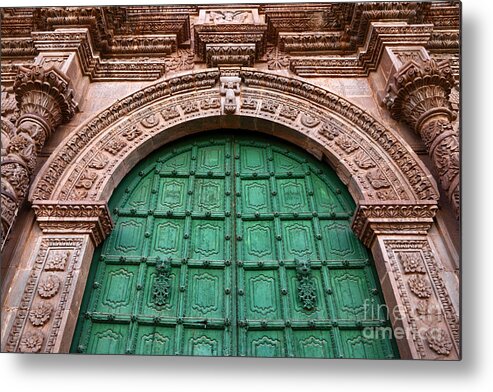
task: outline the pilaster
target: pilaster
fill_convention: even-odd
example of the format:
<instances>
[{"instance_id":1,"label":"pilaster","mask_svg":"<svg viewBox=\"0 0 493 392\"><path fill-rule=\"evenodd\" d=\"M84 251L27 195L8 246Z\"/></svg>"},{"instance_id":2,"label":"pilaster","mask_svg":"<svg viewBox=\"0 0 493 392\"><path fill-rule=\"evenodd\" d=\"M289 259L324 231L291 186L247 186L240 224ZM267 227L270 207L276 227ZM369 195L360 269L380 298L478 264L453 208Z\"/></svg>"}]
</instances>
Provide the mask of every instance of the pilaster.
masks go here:
<instances>
[{"instance_id":1,"label":"pilaster","mask_svg":"<svg viewBox=\"0 0 493 392\"><path fill-rule=\"evenodd\" d=\"M389 203L365 204L360 205L353 220L353 230L372 251L396 341L403 359L430 359L453 360L460 357L459 311L454 305L445 283L446 278L444 265L428 233L438 208L434 202L426 203Z\"/></svg>"}]
</instances>

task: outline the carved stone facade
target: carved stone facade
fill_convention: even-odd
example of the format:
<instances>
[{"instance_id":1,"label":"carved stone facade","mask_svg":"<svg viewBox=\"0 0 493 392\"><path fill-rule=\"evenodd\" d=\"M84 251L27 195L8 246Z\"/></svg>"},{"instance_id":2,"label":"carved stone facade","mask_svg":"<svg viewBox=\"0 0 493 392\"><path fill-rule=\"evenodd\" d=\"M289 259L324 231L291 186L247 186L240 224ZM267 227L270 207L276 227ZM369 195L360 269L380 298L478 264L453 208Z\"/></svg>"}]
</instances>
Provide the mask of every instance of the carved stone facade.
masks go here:
<instances>
[{"instance_id":1,"label":"carved stone facade","mask_svg":"<svg viewBox=\"0 0 493 392\"><path fill-rule=\"evenodd\" d=\"M183 6L2 8L1 70L2 76L2 352L68 352L95 247L102 243L113 227L107 204L114 189L135 164L159 147L187 135L216 129L264 132L293 143L330 165L348 188L357 206L351 229L372 252L387 306L398 311L391 313L392 327L406 332L397 342L402 359L456 359L460 357L459 270L459 123L459 5L453 2L373 3L339 3ZM309 263L297 265L298 294L306 310L316 303ZM164 264L153 299L162 302L168 297L168 272Z\"/></svg>"}]
</instances>

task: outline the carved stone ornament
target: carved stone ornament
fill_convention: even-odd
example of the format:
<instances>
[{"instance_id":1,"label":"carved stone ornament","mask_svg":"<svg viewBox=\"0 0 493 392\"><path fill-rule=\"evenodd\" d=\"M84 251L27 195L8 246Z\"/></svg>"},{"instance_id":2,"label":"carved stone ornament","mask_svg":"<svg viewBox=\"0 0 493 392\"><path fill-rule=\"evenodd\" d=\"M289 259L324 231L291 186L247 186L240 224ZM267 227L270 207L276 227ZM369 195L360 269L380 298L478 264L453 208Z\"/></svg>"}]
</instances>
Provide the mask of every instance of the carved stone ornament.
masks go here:
<instances>
[{"instance_id":1,"label":"carved stone ornament","mask_svg":"<svg viewBox=\"0 0 493 392\"><path fill-rule=\"evenodd\" d=\"M10 132L8 144L5 148L6 155L2 154L1 168L2 180L2 194L4 193L10 197L2 197L2 210L13 208L14 214L2 214L2 230L3 246L7 234L15 219L16 211L26 195L29 187L29 178L35 168L37 160L37 155L43 147L47 139L58 125L71 119L77 105L73 97L73 92L69 87L69 79L56 68L52 67L47 69L39 66L26 67L20 66L13 87L15 94L19 114L16 124L16 129ZM2 142L7 141L3 136L5 128L2 124Z\"/></svg>"},{"instance_id":2,"label":"carved stone ornament","mask_svg":"<svg viewBox=\"0 0 493 392\"><path fill-rule=\"evenodd\" d=\"M151 136L170 126L174 126L188 121L217 115L205 101L210 98L217 98L218 83L223 92L221 99L225 112L250 115L252 110L258 111L255 116L287 126L309 136L309 142L317 145L343 164L354 178L364 198L368 200L436 200L438 195L430 175L409 148L403 145L395 136L367 113L346 100L319 87L296 79L235 67L236 74L225 74L224 70L197 72L161 81L119 101L82 126L65 143L50 159L36 180L36 186L32 193L33 200L74 200L76 187L82 173L97 154L109 152L108 156L111 161L99 175L89 193L82 196L87 200L98 200L112 173L121 163L124 158L122 141L127 142L121 135L121 127L115 124L124 116L128 116L127 121L129 125L139 124L152 114L162 119L159 126L146 128L146 138L137 137L125 146L125 154L152 140ZM381 171L367 178L367 171L375 168L362 169L353 163L353 157L360 151L369 151L370 145L372 153L366 160L374 160ZM235 78L231 89L221 77L241 77L241 92L238 91L240 80ZM351 127L337 120L339 116L352 123ZM287 96L295 96L298 102L296 107ZM86 167L71 164L75 159ZM361 167L372 165L364 162ZM195 98L191 97L190 92L194 92Z\"/></svg>"},{"instance_id":3,"label":"carved stone ornament","mask_svg":"<svg viewBox=\"0 0 493 392\"><path fill-rule=\"evenodd\" d=\"M42 347L44 339L44 335L38 331L27 331L24 335L21 341L20 346L20 351L26 353L36 353L40 351Z\"/></svg>"},{"instance_id":4,"label":"carved stone ornament","mask_svg":"<svg viewBox=\"0 0 493 392\"><path fill-rule=\"evenodd\" d=\"M383 234L422 235L426 235L431 226L438 207L435 202L431 202L415 204L402 202L403 203L360 203L353 220L352 227L353 232L361 239L366 246L370 247L378 234Z\"/></svg>"},{"instance_id":5,"label":"carved stone ornament","mask_svg":"<svg viewBox=\"0 0 493 392\"><path fill-rule=\"evenodd\" d=\"M17 77L14 84L14 89L20 114L19 122L21 122L23 116L35 115L45 121L48 126L48 131L52 131L61 123L70 120L74 114L77 104L74 99L73 92L69 87L69 78L55 67L51 67L47 69L39 66L34 66L27 68L21 66Z\"/></svg>"},{"instance_id":6,"label":"carved stone ornament","mask_svg":"<svg viewBox=\"0 0 493 392\"><path fill-rule=\"evenodd\" d=\"M39 284L38 289L38 294L43 298L50 298L54 296L58 293L61 283L60 278L54 274L49 274L42 279Z\"/></svg>"},{"instance_id":7,"label":"carved stone ornament","mask_svg":"<svg viewBox=\"0 0 493 392\"><path fill-rule=\"evenodd\" d=\"M70 256L70 251L67 251L62 254L56 253L51 256L47 261L45 266L45 270L48 271L64 271L69 260Z\"/></svg>"},{"instance_id":8,"label":"carved stone ornament","mask_svg":"<svg viewBox=\"0 0 493 392\"><path fill-rule=\"evenodd\" d=\"M388 87L388 93L384 100L392 115L396 119L401 119L410 124L423 140L438 172L442 188L446 192L458 218L460 213L459 154L459 137L452 124L456 116L450 101L450 93L455 84L455 80L451 69L447 61L439 61L431 60L419 61L412 60L403 65L391 78Z\"/></svg>"},{"instance_id":9,"label":"carved stone ornament","mask_svg":"<svg viewBox=\"0 0 493 392\"><path fill-rule=\"evenodd\" d=\"M413 293L419 297L420 298L429 298L431 295L431 287L427 279L419 275L414 275L409 279L408 283L409 287Z\"/></svg>"},{"instance_id":10,"label":"carved stone ornament","mask_svg":"<svg viewBox=\"0 0 493 392\"><path fill-rule=\"evenodd\" d=\"M402 252L398 254L405 273L425 273L426 271L424 266L422 260L420 253L416 252Z\"/></svg>"},{"instance_id":11,"label":"carved stone ornament","mask_svg":"<svg viewBox=\"0 0 493 392\"><path fill-rule=\"evenodd\" d=\"M220 79L220 93L224 96L223 100L223 112L226 114L234 114L237 109L237 101L236 97L240 92L240 87L241 79L236 76L222 76Z\"/></svg>"},{"instance_id":12,"label":"carved stone ornament","mask_svg":"<svg viewBox=\"0 0 493 392\"><path fill-rule=\"evenodd\" d=\"M426 337L428 341L429 347L437 353L441 355L449 355L451 351L452 347L452 343L446 331L438 327L434 327L426 331Z\"/></svg>"},{"instance_id":13,"label":"carved stone ornament","mask_svg":"<svg viewBox=\"0 0 493 392\"><path fill-rule=\"evenodd\" d=\"M96 246L111 232L113 225L106 203L92 202L76 203L78 202L65 202L59 201L53 203L49 202L35 202L32 207L37 217L38 224L44 233L66 233L68 230L74 233L89 234Z\"/></svg>"},{"instance_id":14,"label":"carved stone ornament","mask_svg":"<svg viewBox=\"0 0 493 392\"><path fill-rule=\"evenodd\" d=\"M41 326L45 324L50 318L53 311L53 306L49 303L45 301L42 301L32 308L29 315L29 320L33 326Z\"/></svg>"}]
</instances>

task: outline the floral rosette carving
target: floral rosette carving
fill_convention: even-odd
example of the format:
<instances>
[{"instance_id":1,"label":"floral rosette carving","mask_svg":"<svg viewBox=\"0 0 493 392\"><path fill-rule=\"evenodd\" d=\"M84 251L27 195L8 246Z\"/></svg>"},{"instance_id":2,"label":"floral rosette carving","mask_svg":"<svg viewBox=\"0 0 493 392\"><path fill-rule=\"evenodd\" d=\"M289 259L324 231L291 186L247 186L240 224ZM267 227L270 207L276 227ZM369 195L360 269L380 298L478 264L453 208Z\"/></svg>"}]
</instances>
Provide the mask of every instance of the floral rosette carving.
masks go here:
<instances>
[{"instance_id":1,"label":"floral rosette carving","mask_svg":"<svg viewBox=\"0 0 493 392\"><path fill-rule=\"evenodd\" d=\"M38 287L38 294L43 298L50 298L56 295L58 292L61 282L59 278L55 275L54 274L50 274L41 281Z\"/></svg>"},{"instance_id":2,"label":"floral rosette carving","mask_svg":"<svg viewBox=\"0 0 493 392\"><path fill-rule=\"evenodd\" d=\"M31 309L29 316L29 320L30 320L33 326L41 326L45 324L50 318L53 310L53 306L47 302L43 301Z\"/></svg>"},{"instance_id":3,"label":"floral rosette carving","mask_svg":"<svg viewBox=\"0 0 493 392\"><path fill-rule=\"evenodd\" d=\"M37 331L31 332L27 331L24 335L21 341L20 346L20 351L27 353L36 353L40 351L44 340L44 336L41 332Z\"/></svg>"},{"instance_id":4,"label":"floral rosette carving","mask_svg":"<svg viewBox=\"0 0 493 392\"><path fill-rule=\"evenodd\" d=\"M426 336L430 348L437 353L443 355L449 355L451 351L452 347L452 343L449 338L447 332L441 328L435 327L436 328L431 328L426 332Z\"/></svg>"},{"instance_id":5,"label":"floral rosette carving","mask_svg":"<svg viewBox=\"0 0 493 392\"><path fill-rule=\"evenodd\" d=\"M425 273L425 269L421 260L421 257L419 253L414 253L406 252L401 254L400 252L399 257L405 273Z\"/></svg>"},{"instance_id":6,"label":"floral rosette carving","mask_svg":"<svg viewBox=\"0 0 493 392\"><path fill-rule=\"evenodd\" d=\"M410 288L412 292L420 298L429 298L431 295L431 287L427 280L421 276L417 275L415 275L410 278L408 283Z\"/></svg>"}]
</instances>

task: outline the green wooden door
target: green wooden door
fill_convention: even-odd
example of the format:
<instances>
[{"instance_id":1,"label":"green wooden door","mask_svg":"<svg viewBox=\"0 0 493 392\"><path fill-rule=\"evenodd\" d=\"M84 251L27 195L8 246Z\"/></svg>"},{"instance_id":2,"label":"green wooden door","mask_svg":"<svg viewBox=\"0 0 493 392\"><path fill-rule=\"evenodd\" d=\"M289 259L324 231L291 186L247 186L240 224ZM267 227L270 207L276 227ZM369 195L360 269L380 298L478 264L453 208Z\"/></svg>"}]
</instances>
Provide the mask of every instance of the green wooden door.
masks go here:
<instances>
[{"instance_id":1,"label":"green wooden door","mask_svg":"<svg viewBox=\"0 0 493 392\"><path fill-rule=\"evenodd\" d=\"M371 260L366 250L350 230L350 220L355 206L346 189L330 168L319 163L305 153L292 146L259 136L212 135L183 141L158 151L140 163L125 179L115 192L110 202L116 227L95 255L72 350L87 353L177 355L356 358L388 358L396 355L395 347L389 337L370 338L364 328L388 329Z\"/></svg>"}]
</instances>

